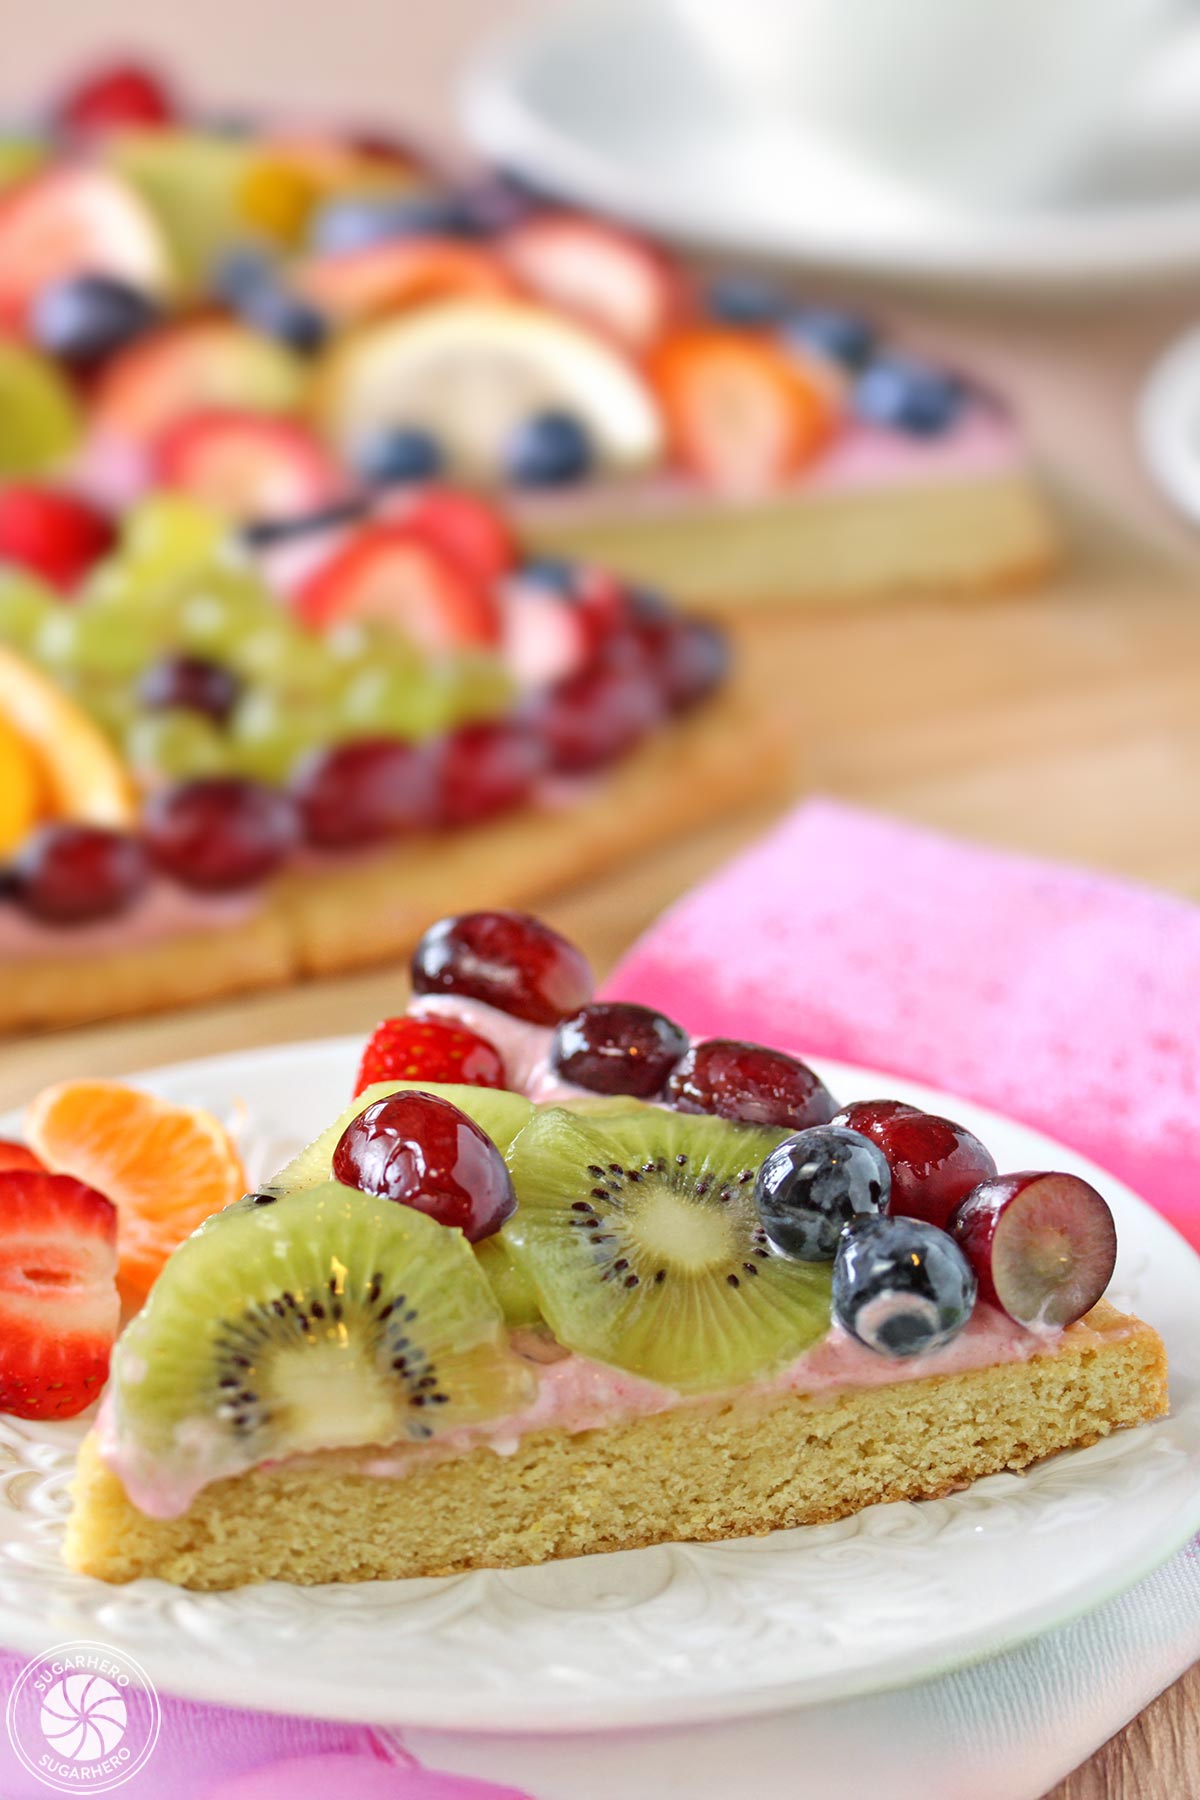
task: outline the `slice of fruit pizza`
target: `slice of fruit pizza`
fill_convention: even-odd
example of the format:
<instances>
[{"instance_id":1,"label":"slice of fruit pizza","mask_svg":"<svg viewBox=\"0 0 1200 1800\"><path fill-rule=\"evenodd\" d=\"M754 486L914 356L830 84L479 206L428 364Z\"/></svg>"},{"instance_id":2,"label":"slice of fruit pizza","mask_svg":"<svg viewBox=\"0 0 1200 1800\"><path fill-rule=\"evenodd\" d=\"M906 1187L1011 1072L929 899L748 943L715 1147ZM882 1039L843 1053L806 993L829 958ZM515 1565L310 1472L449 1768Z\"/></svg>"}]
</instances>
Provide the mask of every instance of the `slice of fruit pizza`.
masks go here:
<instances>
[{"instance_id":1,"label":"slice of fruit pizza","mask_svg":"<svg viewBox=\"0 0 1200 1800\"><path fill-rule=\"evenodd\" d=\"M160 484L216 503L241 525L301 518L349 498L364 508L437 477L504 489L525 536L544 553L608 564L627 577L725 605L993 588L1037 578L1057 557L1057 537L1009 409L966 377L895 343L880 324L744 274L701 278L662 248L606 221L540 201L495 176L453 181L412 148L350 129L216 128L143 68L102 70L64 97L0 163L0 475L64 479L105 508Z\"/></svg>"},{"instance_id":2,"label":"slice of fruit pizza","mask_svg":"<svg viewBox=\"0 0 1200 1800\"><path fill-rule=\"evenodd\" d=\"M574 947L527 915L490 912L444 918L420 940L409 1013L381 1024L364 1052L354 1100L272 1179L209 1219L176 1250L117 1345L98 1421L82 1449L66 1555L74 1568L116 1583L147 1574L205 1590L276 1578L306 1583L443 1574L679 1540L722 1539L838 1518L879 1502L936 1497L1165 1412L1166 1356L1154 1330L1104 1301L1117 1250L1112 1214L1100 1194L1074 1175L1038 1170L1004 1174L970 1131L893 1099L839 1107L813 1070L778 1049L726 1040L691 1043L675 1022L636 1004L593 1000L589 967ZM101 1173L59 1136L54 1182ZM42 1122L62 1100L34 1108L33 1147L51 1149Z\"/></svg>"}]
</instances>

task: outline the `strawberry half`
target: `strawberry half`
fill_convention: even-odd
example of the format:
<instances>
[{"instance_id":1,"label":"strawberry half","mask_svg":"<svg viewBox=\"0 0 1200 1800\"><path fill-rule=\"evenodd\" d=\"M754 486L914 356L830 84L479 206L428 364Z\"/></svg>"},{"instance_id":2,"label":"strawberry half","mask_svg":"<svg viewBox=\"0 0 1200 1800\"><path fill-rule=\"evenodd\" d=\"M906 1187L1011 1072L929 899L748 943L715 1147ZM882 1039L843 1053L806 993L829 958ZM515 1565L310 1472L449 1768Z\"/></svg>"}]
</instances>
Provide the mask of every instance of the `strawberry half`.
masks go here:
<instances>
[{"instance_id":1,"label":"strawberry half","mask_svg":"<svg viewBox=\"0 0 1200 1800\"><path fill-rule=\"evenodd\" d=\"M499 510L477 495L464 490L430 486L402 498L394 515L459 565L471 578L490 586L517 565L518 549L513 533Z\"/></svg>"},{"instance_id":2,"label":"strawberry half","mask_svg":"<svg viewBox=\"0 0 1200 1800\"><path fill-rule=\"evenodd\" d=\"M516 281L490 251L452 239L428 238L410 241L386 242L357 250L339 252L313 260L298 271L295 282L297 291L333 318L345 324L435 301L464 296L507 296L517 291Z\"/></svg>"},{"instance_id":3,"label":"strawberry half","mask_svg":"<svg viewBox=\"0 0 1200 1800\"><path fill-rule=\"evenodd\" d=\"M30 303L41 290L63 278L83 274L111 276L150 293L159 293L169 280L169 258L158 226L136 194L116 176L99 167L63 165L35 174L0 197L0 321L18 331L24 328Z\"/></svg>"},{"instance_id":4,"label":"strawberry half","mask_svg":"<svg viewBox=\"0 0 1200 1800\"><path fill-rule=\"evenodd\" d=\"M819 451L835 429L836 409L832 386L771 340L734 329L715 326L686 329L668 336L651 355L647 368L662 404L676 460L714 486L730 492L758 493L778 485Z\"/></svg>"},{"instance_id":5,"label":"strawberry half","mask_svg":"<svg viewBox=\"0 0 1200 1800\"><path fill-rule=\"evenodd\" d=\"M101 1193L71 1177L18 1169L0 1170L0 1410L31 1419L69 1418L81 1412L97 1398L107 1376L120 1313L117 1289L117 1210Z\"/></svg>"},{"instance_id":6,"label":"strawberry half","mask_svg":"<svg viewBox=\"0 0 1200 1800\"><path fill-rule=\"evenodd\" d=\"M370 525L351 539L299 587L292 603L303 624L321 631L352 620L371 620L391 626L425 652L436 655L471 647L493 647L500 639L500 615L496 598L487 587L472 580L458 563L404 522L383 522Z\"/></svg>"},{"instance_id":7,"label":"strawberry half","mask_svg":"<svg viewBox=\"0 0 1200 1800\"><path fill-rule=\"evenodd\" d=\"M421 1081L503 1088L505 1071L499 1054L493 1045L469 1029L441 1021L399 1017L381 1021L368 1041L360 1063L354 1092L356 1096L374 1083L389 1081Z\"/></svg>"},{"instance_id":8,"label":"strawberry half","mask_svg":"<svg viewBox=\"0 0 1200 1800\"><path fill-rule=\"evenodd\" d=\"M44 1170L44 1166L34 1152L23 1144L13 1140L0 1140L0 1172L11 1170L28 1170L33 1171Z\"/></svg>"},{"instance_id":9,"label":"strawberry half","mask_svg":"<svg viewBox=\"0 0 1200 1800\"><path fill-rule=\"evenodd\" d=\"M629 349L642 352L682 319L686 310L686 293L680 274L655 247L614 225L566 212L532 217L512 228L501 241L501 254L522 285L539 298L603 330Z\"/></svg>"},{"instance_id":10,"label":"strawberry half","mask_svg":"<svg viewBox=\"0 0 1200 1800\"><path fill-rule=\"evenodd\" d=\"M163 78L146 65L130 62L104 66L85 75L61 97L55 109L55 121L60 129L92 134L130 128L150 128L168 126L178 115L178 107Z\"/></svg>"},{"instance_id":11,"label":"strawberry half","mask_svg":"<svg viewBox=\"0 0 1200 1800\"><path fill-rule=\"evenodd\" d=\"M31 569L63 593L70 593L112 547L116 533L107 515L82 497L54 488L30 484L14 484L0 489L0 561Z\"/></svg>"},{"instance_id":12,"label":"strawberry half","mask_svg":"<svg viewBox=\"0 0 1200 1800\"><path fill-rule=\"evenodd\" d=\"M316 511L335 498L343 485L332 459L308 429L292 420L230 408L212 408L187 416L161 434L152 452L151 467L157 485L186 493L239 522L293 518Z\"/></svg>"}]
</instances>

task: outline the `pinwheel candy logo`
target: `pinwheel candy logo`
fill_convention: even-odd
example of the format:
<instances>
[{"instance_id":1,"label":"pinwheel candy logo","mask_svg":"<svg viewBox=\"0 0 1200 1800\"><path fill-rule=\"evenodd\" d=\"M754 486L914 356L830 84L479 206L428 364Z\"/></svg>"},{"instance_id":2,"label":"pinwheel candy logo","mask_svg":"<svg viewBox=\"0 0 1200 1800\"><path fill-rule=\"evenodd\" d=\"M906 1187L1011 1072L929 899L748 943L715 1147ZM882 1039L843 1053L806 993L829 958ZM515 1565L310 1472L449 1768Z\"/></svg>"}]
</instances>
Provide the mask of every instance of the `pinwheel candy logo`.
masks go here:
<instances>
[{"instance_id":1,"label":"pinwheel candy logo","mask_svg":"<svg viewBox=\"0 0 1200 1800\"><path fill-rule=\"evenodd\" d=\"M25 1769L53 1792L104 1793L124 1784L144 1767L155 1747L162 1719L152 1684L136 1660L122 1652L101 1644L81 1641L60 1645L28 1663L20 1673L7 1702L6 1722L12 1746Z\"/></svg>"}]
</instances>

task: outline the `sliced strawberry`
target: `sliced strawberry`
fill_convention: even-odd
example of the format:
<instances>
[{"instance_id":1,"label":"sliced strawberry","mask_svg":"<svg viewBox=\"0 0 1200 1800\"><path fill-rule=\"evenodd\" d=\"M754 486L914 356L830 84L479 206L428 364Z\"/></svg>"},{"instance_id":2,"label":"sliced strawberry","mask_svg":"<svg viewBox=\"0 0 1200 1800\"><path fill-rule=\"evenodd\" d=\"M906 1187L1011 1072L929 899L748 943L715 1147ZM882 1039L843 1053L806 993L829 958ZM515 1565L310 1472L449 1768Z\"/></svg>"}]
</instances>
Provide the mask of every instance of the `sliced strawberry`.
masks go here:
<instances>
[{"instance_id":1,"label":"sliced strawberry","mask_svg":"<svg viewBox=\"0 0 1200 1800\"><path fill-rule=\"evenodd\" d=\"M106 367L93 397L92 427L95 438L107 442L147 444L189 415L214 409L232 409L259 414L291 415L301 411L307 373L301 360L278 343L241 324L217 318L201 318L155 332L114 357Z\"/></svg>"},{"instance_id":2,"label":"sliced strawberry","mask_svg":"<svg viewBox=\"0 0 1200 1800\"><path fill-rule=\"evenodd\" d=\"M686 316L687 293L680 273L656 247L613 225L573 213L535 215L513 227L501 241L501 255L524 286L541 299L604 330L628 348L642 352Z\"/></svg>"},{"instance_id":3,"label":"sliced strawberry","mask_svg":"<svg viewBox=\"0 0 1200 1800\"><path fill-rule=\"evenodd\" d=\"M577 673L586 665L593 646L591 634L582 609L568 596L548 584L518 576L506 583L501 593L504 661L520 687L529 691L547 687Z\"/></svg>"},{"instance_id":4,"label":"sliced strawberry","mask_svg":"<svg viewBox=\"0 0 1200 1800\"><path fill-rule=\"evenodd\" d=\"M0 1410L33 1419L73 1417L96 1399L106 1378L120 1313L116 1284L117 1210L102 1194L71 1177L21 1169L0 1170Z\"/></svg>"},{"instance_id":5,"label":"sliced strawberry","mask_svg":"<svg viewBox=\"0 0 1200 1800\"><path fill-rule=\"evenodd\" d=\"M716 487L735 492L761 492L777 485L818 452L834 430L836 411L832 388L796 358L767 339L734 329L715 326L686 329L668 336L649 357L648 369L663 407L674 454L680 463Z\"/></svg>"},{"instance_id":6,"label":"sliced strawberry","mask_svg":"<svg viewBox=\"0 0 1200 1800\"><path fill-rule=\"evenodd\" d=\"M479 496L461 489L426 487L398 498L395 516L449 557L475 580L490 586L506 575L518 562L518 545L503 513Z\"/></svg>"},{"instance_id":7,"label":"sliced strawberry","mask_svg":"<svg viewBox=\"0 0 1200 1800\"><path fill-rule=\"evenodd\" d=\"M491 1043L467 1028L441 1021L400 1017L383 1020L372 1033L361 1058L354 1092L356 1096L375 1082L412 1080L500 1088L504 1086L504 1067L499 1054Z\"/></svg>"},{"instance_id":8,"label":"sliced strawberry","mask_svg":"<svg viewBox=\"0 0 1200 1800\"><path fill-rule=\"evenodd\" d=\"M157 293L169 282L169 256L156 222L135 193L116 176L100 168L64 165L37 173L0 196L0 321L16 331L24 328L30 303L43 288L60 279L80 274L107 275L149 292Z\"/></svg>"},{"instance_id":9,"label":"sliced strawberry","mask_svg":"<svg viewBox=\"0 0 1200 1800\"><path fill-rule=\"evenodd\" d=\"M389 624L427 653L440 654L468 647L493 646L500 640L500 619L497 601L489 588L472 580L456 562L403 522L383 522L371 525L355 536L299 588L293 603L302 622L320 631L348 621L368 619Z\"/></svg>"},{"instance_id":10,"label":"sliced strawberry","mask_svg":"<svg viewBox=\"0 0 1200 1800\"><path fill-rule=\"evenodd\" d=\"M331 457L307 428L290 420L228 408L213 408L186 417L168 429L154 446L151 459L152 474L160 486L184 492L238 521L292 518L311 513L334 499L344 484Z\"/></svg>"},{"instance_id":11,"label":"sliced strawberry","mask_svg":"<svg viewBox=\"0 0 1200 1800\"><path fill-rule=\"evenodd\" d=\"M0 563L10 563L31 569L64 593L72 591L114 544L116 532L108 516L84 498L58 489L32 484L15 484L0 489Z\"/></svg>"},{"instance_id":12,"label":"sliced strawberry","mask_svg":"<svg viewBox=\"0 0 1200 1800\"><path fill-rule=\"evenodd\" d=\"M61 97L54 110L55 123L61 129L92 134L135 127L147 128L170 125L177 117L179 110L167 84L160 74L143 64L128 62L102 67L84 76Z\"/></svg>"},{"instance_id":13,"label":"sliced strawberry","mask_svg":"<svg viewBox=\"0 0 1200 1800\"><path fill-rule=\"evenodd\" d=\"M12 1140L0 1140L0 1172L8 1170L44 1170L44 1166L34 1152L22 1143Z\"/></svg>"},{"instance_id":14,"label":"sliced strawberry","mask_svg":"<svg viewBox=\"0 0 1200 1800\"><path fill-rule=\"evenodd\" d=\"M331 254L312 260L296 274L295 288L328 315L345 323L443 299L467 296L506 296L517 292L517 282L496 257L486 249L451 238L424 238L378 243L362 249Z\"/></svg>"}]
</instances>

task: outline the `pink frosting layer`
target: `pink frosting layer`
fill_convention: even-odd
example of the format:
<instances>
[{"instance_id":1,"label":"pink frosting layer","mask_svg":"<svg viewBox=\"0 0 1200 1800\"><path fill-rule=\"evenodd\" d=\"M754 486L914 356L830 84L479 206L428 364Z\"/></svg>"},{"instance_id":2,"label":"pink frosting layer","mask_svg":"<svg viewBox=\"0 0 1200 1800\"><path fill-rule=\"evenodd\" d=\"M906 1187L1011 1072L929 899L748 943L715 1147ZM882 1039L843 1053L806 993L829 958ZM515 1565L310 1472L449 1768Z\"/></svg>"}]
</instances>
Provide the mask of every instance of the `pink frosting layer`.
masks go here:
<instances>
[{"instance_id":1,"label":"pink frosting layer","mask_svg":"<svg viewBox=\"0 0 1200 1800\"><path fill-rule=\"evenodd\" d=\"M26 917L13 906L0 907L0 962L33 960L45 956L93 958L149 944L192 931L219 929L243 922L260 905L257 893L217 896L194 894L164 879L151 883L127 911L111 919L84 925L52 927Z\"/></svg>"},{"instance_id":2,"label":"pink frosting layer","mask_svg":"<svg viewBox=\"0 0 1200 1800\"><path fill-rule=\"evenodd\" d=\"M820 458L800 471L789 486L758 496L725 496L681 475L669 473L602 482L518 501L513 509L519 521L567 524L572 518L605 519L625 515L650 515L717 506L745 507L786 496L800 503L806 496L821 496L921 483L981 480L1017 470L1026 460L1022 437L1015 423L998 408L979 405L970 410L956 428L940 437L924 439L857 424L845 429Z\"/></svg>"}]
</instances>

